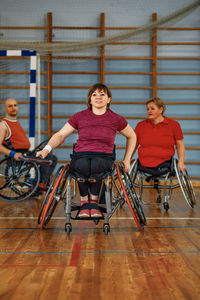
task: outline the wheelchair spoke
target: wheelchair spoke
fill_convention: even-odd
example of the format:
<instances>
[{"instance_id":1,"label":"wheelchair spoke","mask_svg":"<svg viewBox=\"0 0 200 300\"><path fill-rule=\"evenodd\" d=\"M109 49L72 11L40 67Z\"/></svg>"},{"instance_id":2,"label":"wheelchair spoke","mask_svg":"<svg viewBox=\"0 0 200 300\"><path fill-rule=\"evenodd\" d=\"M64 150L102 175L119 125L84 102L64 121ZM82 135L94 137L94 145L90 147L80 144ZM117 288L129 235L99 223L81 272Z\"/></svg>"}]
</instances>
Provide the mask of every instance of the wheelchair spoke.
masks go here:
<instances>
[{"instance_id":1,"label":"wheelchair spoke","mask_svg":"<svg viewBox=\"0 0 200 300\"><path fill-rule=\"evenodd\" d=\"M124 174L124 175L126 179L126 183L129 197L132 202L134 208L136 212L136 214L139 218L139 220L142 225L146 225L147 224L145 216L141 205L135 189L133 185L132 181L129 174Z\"/></svg>"},{"instance_id":2,"label":"wheelchair spoke","mask_svg":"<svg viewBox=\"0 0 200 300\"><path fill-rule=\"evenodd\" d=\"M38 185L40 177L39 169L36 165L32 163L21 162L9 157L4 159L4 160L0 162L0 180L1 184L0 193L0 198L6 201L20 201L25 199L29 197L34 192Z\"/></svg>"}]
</instances>

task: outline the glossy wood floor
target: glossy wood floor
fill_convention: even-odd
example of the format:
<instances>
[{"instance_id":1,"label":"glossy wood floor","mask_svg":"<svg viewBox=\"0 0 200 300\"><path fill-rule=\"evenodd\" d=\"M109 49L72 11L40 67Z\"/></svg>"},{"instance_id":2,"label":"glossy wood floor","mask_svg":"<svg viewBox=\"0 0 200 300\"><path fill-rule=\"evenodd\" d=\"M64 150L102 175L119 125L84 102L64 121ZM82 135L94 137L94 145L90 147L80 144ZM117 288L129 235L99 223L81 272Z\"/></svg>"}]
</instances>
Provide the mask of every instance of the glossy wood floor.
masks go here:
<instances>
[{"instance_id":1,"label":"glossy wood floor","mask_svg":"<svg viewBox=\"0 0 200 300\"><path fill-rule=\"evenodd\" d=\"M169 210L167 214L162 207L148 205L144 207L148 223L143 232L139 232L126 204L115 213L110 221L111 231L107 236L103 233L103 220L97 225L91 221L72 221L73 230L69 236L64 232L65 218L63 207L63 203L59 203L53 219L48 225L46 230L41 231L37 223L37 218L41 203L41 199L36 198L13 204L0 200L0 300L34 299L41 300L46 299L51 300L57 299L62 300L75 299L104 299L108 300L117 299L129 300L140 299L153 299L157 300L168 299L200 299L200 208L199 204L200 188L195 188L198 202L193 210L186 203L180 191L174 191ZM145 191L145 199L152 202L155 198L154 191Z\"/></svg>"}]
</instances>

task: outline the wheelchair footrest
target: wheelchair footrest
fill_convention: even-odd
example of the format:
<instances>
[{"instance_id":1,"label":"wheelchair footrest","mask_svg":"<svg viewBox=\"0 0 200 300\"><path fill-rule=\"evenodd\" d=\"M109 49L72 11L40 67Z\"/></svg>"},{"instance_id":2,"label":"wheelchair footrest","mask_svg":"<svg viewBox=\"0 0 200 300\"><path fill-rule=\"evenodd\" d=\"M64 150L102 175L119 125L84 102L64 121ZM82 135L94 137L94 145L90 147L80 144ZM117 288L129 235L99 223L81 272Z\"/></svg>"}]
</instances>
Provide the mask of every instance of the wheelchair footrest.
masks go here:
<instances>
[{"instance_id":1,"label":"wheelchair footrest","mask_svg":"<svg viewBox=\"0 0 200 300\"><path fill-rule=\"evenodd\" d=\"M101 217L90 217L92 216L86 217L79 217L79 212L82 210L89 209L87 210L95 209L99 210L101 213L108 213L107 212L107 211L105 207L98 206L96 203L87 203L81 206L79 205L73 206L71 207L71 211L77 211L77 213L75 217L71 217L72 219L79 220L97 220L104 219L104 218L103 214L102 215Z\"/></svg>"},{"instance_id":2,"label":"wheelchair footrest","mask_svg":"<svg viewBox=\"0 0 200 300\"><path fill-rule=\"evenodd\" d=\"M104 219L103 215L102 217L97 217L99 218L95 217L86 217L82 218L77 215L75 218L72 219L77 220L104 220Z\"/></svg>"},{"instance_id":3,"label":"wheelchair footrest","mask_svg":"<svg viewBox=\"0 0 200 300\"><path fill-rule=\"evenodd\" d=\"M102 213L106 213L107 211L105 207L99 206L97 204L93 203L88 203L83 205L82 206L78 205L76 205L71 207L71 211L75 211L78 210L78 212L82 209L90 209L88 210L93 209L99 209Z\"/></svg>"}]
</instances>

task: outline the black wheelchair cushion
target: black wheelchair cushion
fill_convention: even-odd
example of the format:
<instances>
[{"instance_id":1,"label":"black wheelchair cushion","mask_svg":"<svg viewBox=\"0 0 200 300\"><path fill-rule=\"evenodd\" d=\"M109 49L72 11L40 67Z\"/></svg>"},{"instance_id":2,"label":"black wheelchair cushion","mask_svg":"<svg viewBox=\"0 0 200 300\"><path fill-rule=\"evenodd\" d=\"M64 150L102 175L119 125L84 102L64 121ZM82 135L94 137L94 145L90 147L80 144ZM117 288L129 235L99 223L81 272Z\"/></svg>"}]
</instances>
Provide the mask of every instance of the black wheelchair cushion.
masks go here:
<instances>
[{"instance_id":1,"label":"black wheelchair cushion","mask_svg":"<svg viewBox=\"0 0 200 300\"><path fill-rule=\"evenodd\" d=\"M173 176L171 168L172 161L171 159L169 160L164 162L155 167L145 167L140 165L140 163L138 163L138 165L137 170L142 172L145 173L146 177L146 181L149 182L151 180L153 180L160 176L167 174L169 171ZM148 173L149 175L149 176L147 175Z\"/></svg>"}]
</instances>

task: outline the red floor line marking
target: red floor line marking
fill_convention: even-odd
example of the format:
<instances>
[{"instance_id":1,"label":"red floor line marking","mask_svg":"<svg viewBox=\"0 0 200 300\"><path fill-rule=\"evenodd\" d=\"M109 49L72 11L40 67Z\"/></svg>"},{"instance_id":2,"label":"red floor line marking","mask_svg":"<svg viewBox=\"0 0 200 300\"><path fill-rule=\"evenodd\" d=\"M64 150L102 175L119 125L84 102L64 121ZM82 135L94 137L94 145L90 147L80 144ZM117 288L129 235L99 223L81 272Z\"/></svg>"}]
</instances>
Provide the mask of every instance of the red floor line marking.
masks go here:
<instances>
[{"instance_id":1,"label":"red floor line marking","mask_svg":"<svg viewBox=\"0 0 200 300\"><path fill-rule=\"evenodd\" d=\"M48 266L48 268L55 267L71 267L68 265L22 265L18 264L20 265L0 265L0 268L16 267L29 267L33 268L38 267L43 267L47 268Z\"/></svg>"},{"instance_id":2,"label":"red floor line marking","mask_svg":"<svg viewBox=\"0 0 200 300\"><path fill-rule=\"evenodd\" d=\"M75 241L73 247L70 261L69 266L75 266L75 268L78 264L79 257L81 249L82 238L83 236L83 232L82 227L83 229L83 224L81 221L80 227L78 229Z\"/></svg>"}]
</instances>

